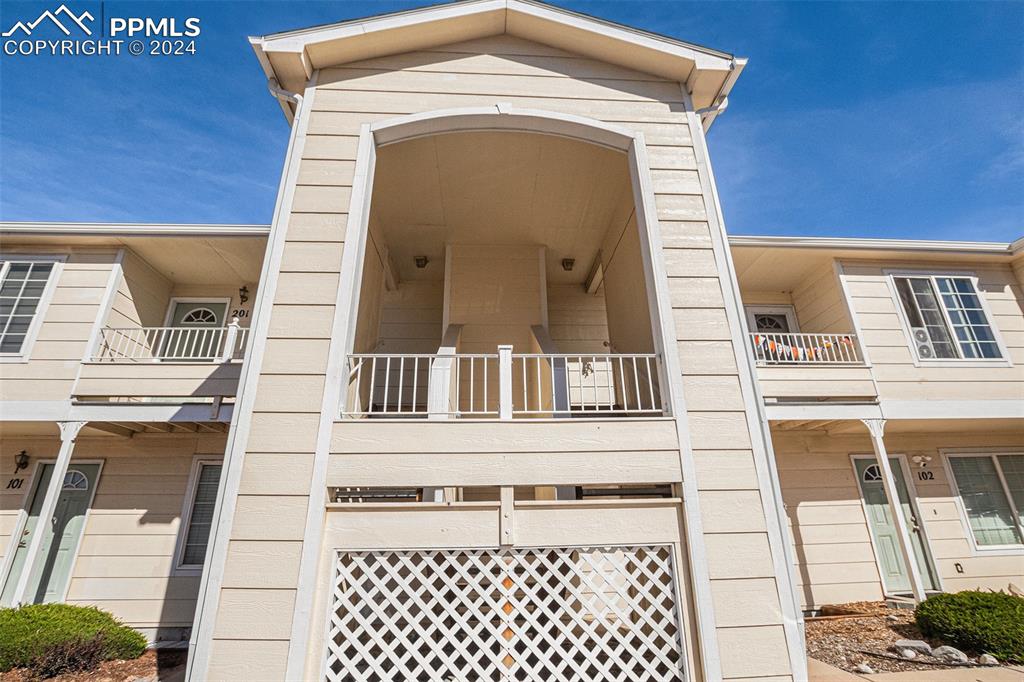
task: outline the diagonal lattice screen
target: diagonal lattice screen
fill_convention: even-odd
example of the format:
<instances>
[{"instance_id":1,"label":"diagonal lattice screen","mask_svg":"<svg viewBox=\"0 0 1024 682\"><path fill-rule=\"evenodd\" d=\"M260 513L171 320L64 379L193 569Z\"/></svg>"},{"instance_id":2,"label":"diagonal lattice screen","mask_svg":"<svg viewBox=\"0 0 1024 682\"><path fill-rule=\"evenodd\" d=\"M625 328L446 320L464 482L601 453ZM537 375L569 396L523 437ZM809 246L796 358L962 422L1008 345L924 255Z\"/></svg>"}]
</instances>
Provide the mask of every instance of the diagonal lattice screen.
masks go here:
<instances>
[{"instance_id":1,"label":"diagonal lattice screen","mask_svg":"<svg viewBox=\"0 0 1024 682\"><path fill-rule=\"evenodd\" d=\"M341 552L338 558L328 641L327 679L333 682L422 680L462 682L516 680L614 681L684 680L680 621L673 556L670 546L631 546L627 547L574 547L472 550Z\"/></svg>"}]
</instances>

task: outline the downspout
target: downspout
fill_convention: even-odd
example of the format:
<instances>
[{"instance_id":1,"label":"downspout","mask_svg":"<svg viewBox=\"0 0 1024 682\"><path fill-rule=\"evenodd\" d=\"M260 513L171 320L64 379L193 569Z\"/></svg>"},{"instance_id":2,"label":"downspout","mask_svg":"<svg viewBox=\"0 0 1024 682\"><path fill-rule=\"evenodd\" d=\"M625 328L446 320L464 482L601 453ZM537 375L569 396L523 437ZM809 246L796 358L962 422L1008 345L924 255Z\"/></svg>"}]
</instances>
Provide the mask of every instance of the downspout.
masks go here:
<instances>
[{"instance_id":1,"label":"downspout","mask_svg":"<svg viewBox=\"0 0 1024 682\"><path fill-rule=\"evenodd\" d=\"M287 102L295 107L282 173L255 300L248 344L244 355L223 460L223 467L214 508L210 538L201 578L189 644L185 679L190 682L206 680L227 555L227 548L241 476L242 461L247 446L249 423L254 401L250 394L255 389L262 363L262 349L256 352L257 339L266 338L275 286L271 281L279 267L284 244L282 222L286 220L290 209L285 199L293 167L301 156L295 149L300 142L299 128L303 97L281 88L276 78L269 78L267 86L271 94L288 110ZM239 428L240 420L247 423Z\"/></svg>"},{"instance_id":2,"label":"downspout","mask_svg":"<svg viewBox=\"0 0 1024 682\"><path fill-rule=\"evenodd\" d=\"M710 128L717 116L724 112L728 106L728 95L739 77L747 62L746 58L732 58L729 72L711 106L695 111L700 118L706 133Z\"/></svg>"},{"instance_id":3,"label":"downspout","mask_svg":"<svg viewBox=\"0 0 1024 682\"><path fill-rule=\"evenodd\" d=\"M281 101L288 102L295 105L294 117L293 121L298 118L300 108L302 104L303 98L300 94L291 92L283 89L276 78L269 78L267 84L268 89L271 95Z\"/></svg>"}]
</instances>

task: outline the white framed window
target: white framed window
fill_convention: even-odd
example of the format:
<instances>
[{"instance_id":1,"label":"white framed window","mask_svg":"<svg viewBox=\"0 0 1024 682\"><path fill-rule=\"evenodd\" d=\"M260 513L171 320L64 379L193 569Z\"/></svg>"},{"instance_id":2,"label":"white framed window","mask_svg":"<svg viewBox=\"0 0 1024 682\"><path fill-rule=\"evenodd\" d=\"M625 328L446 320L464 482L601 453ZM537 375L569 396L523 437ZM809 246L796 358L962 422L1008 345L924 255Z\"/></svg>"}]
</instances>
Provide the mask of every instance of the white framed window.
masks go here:
<instances>
[{"instance_id":1,"label":"white framed window","mask_svg":"<svg viewBox=\"0 0 1024 682\"><path fill-rule=\"evenodd\" d=\"M960 273L901 273L890 273L890 278L900 312L917 359L923 361L1005 361L1006 356L992 323L983 298L978 291L976 276Z\"/></svg>"},{"instance_id":2,"label":"white framed window","mask_svg":"<svg viewBox=\"0 0 1024 682\"><path fill-rule=\"evenodd\" d=\"M176 568L185 571L201 571L205 559L213 522L213 514L216 502L222 467L222 459L196 459L193 463L184 505L176 555Z\"/></svg>"},{"instance_id":3,"label":"white framed window","mask_svg":"<svg viewBox=\"0 0 1024 682\"><path fill-rule=\"evenodd\" d=\"M763 306L759 305L745 306L750 333L798 333L799 331L795 310L792 306L786 305Z\"/></svg>"},{"instance_id":4,"label":"white framed window","mask_svg":"<svg viewBox=\"0 0 1024 682\"><path fill-rule=\"evenodd\" d=\"M47 304L52 295L61 257L0 256L0 361L25 361L40 328Z\"/></svg>"},{"instance_id":5,"label":"white framed window","mask_svg":"<svg viewBox=\"0 0 1024 682\"><path fill-rule=\"evenodd\" d=\"M1024 550L1024 453L993 453L947 453L946 458L951 482L956 491L960 510L976 550Z\"/></svg>"}]
</instances>

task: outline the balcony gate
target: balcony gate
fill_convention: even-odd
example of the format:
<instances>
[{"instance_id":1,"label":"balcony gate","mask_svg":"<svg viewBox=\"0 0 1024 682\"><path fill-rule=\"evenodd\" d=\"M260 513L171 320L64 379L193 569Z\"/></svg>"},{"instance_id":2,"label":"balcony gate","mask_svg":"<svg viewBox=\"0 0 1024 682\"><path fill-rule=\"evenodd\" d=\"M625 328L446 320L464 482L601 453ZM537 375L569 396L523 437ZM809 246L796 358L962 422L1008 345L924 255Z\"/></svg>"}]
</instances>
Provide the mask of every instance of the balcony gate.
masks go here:
<instances>
[{"instance_id":1,"label":"balcony gate","mask_svg":"<svg viewBox=\"0 0 1024 682\"><path fill-rule=\"evenodd\" d=\"M327 646L326 678L332 682L411 680L493 681L514 680L603 681L684 680L681 620L672 545L614 546L382 551L340 551L337 556Z\"/></svg>"}]
</instances>

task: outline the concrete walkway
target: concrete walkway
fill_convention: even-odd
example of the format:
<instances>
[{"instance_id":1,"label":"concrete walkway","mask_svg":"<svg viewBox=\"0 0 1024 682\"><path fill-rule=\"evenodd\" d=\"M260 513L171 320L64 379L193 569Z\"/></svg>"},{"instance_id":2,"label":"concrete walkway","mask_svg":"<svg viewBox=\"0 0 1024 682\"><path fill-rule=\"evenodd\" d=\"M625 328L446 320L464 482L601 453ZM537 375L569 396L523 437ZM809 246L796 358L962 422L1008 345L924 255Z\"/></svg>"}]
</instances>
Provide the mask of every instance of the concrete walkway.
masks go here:
<instances>
[{"instance_id":1,"label":"concrete walkway","mask_svg":"<svg viewBox=\"0 0 1024 682\"><path fill-rule=\"evenodd\" d=\"M808 659L809 682L864 682L865 680L873 682L1024 682L1024 667L1017 666L1006 667L941 669L865 675L848 672L814 659Z\"/></svg>"}]
</instances>

